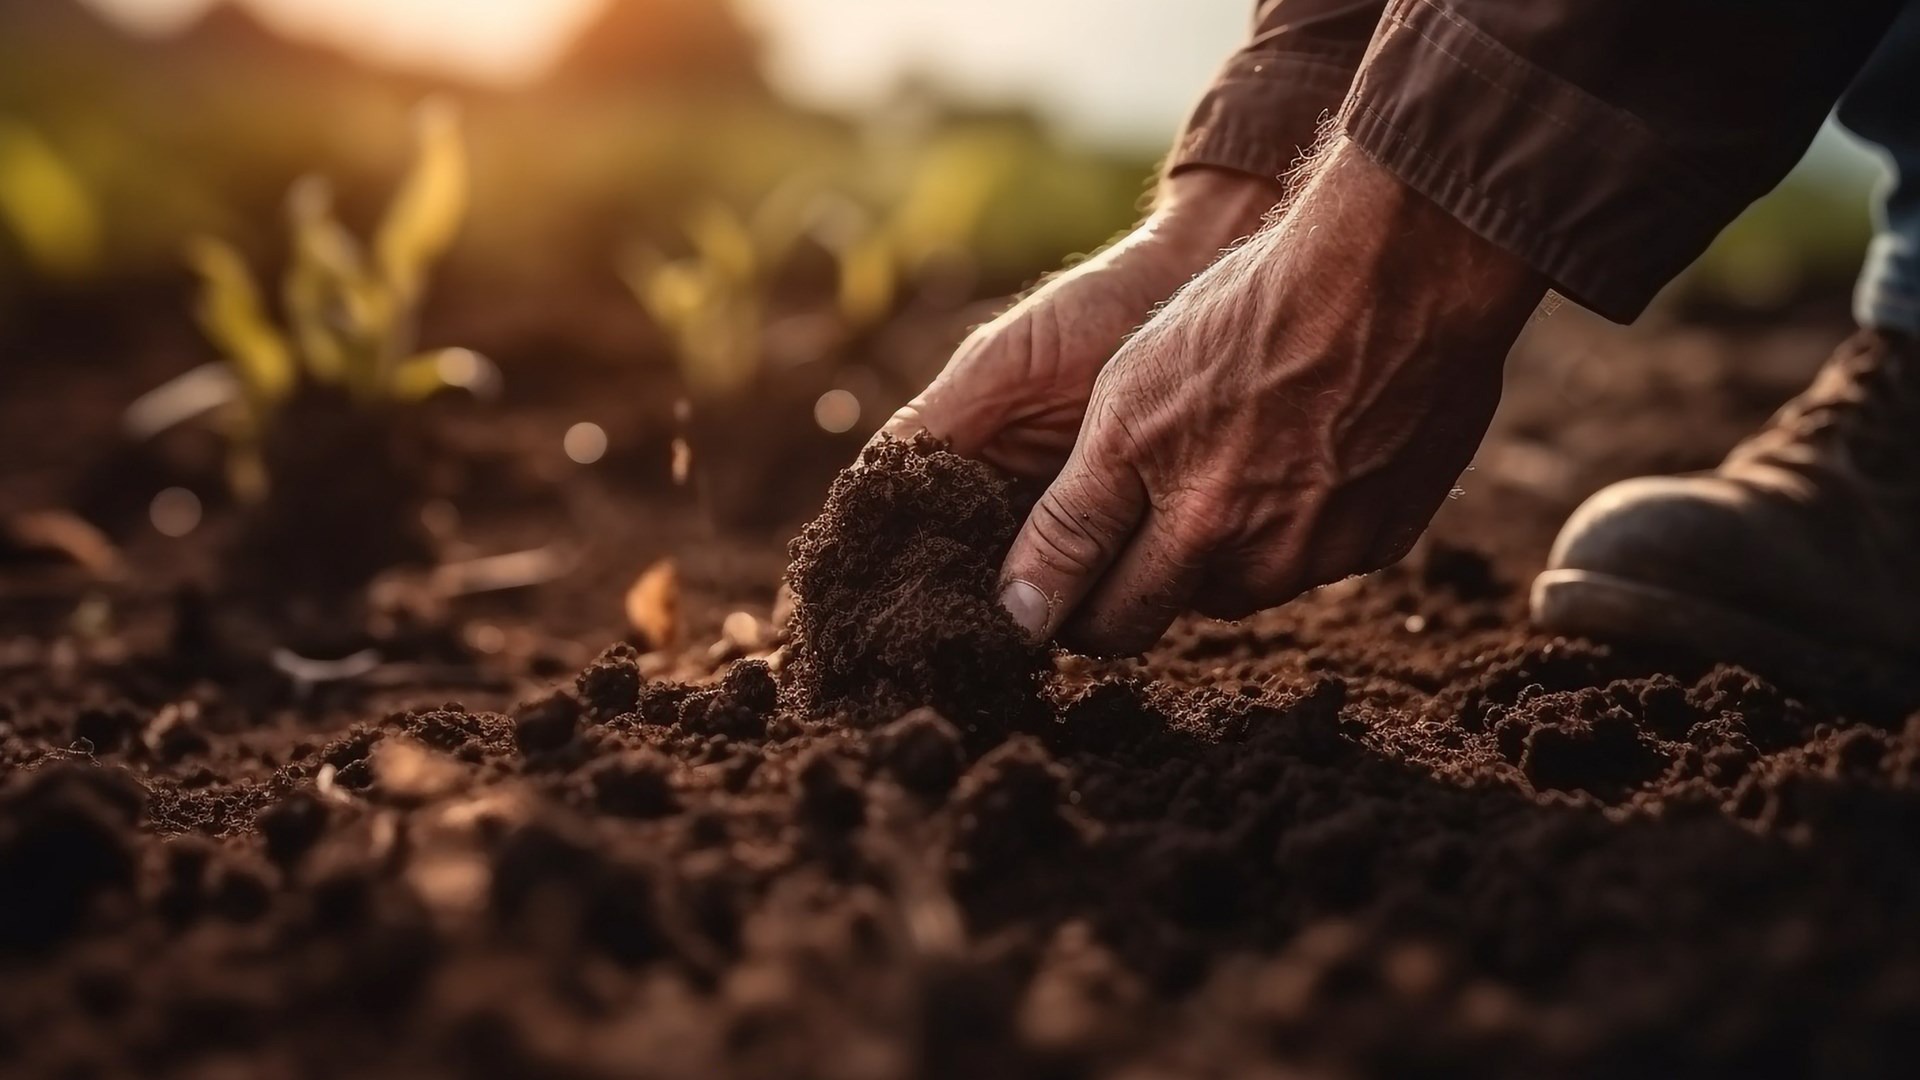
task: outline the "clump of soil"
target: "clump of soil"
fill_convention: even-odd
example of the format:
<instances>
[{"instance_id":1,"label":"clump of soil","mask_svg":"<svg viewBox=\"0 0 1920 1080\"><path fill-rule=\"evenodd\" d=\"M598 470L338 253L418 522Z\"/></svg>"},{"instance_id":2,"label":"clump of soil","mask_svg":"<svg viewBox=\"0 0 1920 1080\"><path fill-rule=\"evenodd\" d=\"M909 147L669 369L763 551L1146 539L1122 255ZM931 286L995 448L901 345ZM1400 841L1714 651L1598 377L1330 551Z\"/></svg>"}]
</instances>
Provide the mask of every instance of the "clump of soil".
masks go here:
<instances>
[{"instance_id":1,"label":"clump of soil","mask_svg":"<svg viewBox=\"0 0 1920 1080\"><path fill-rule=\"evenodd\" d=\"M885 722L916 708L929 706L976 738L1015 730L1036 713L1038 677L1047 659L995 600L999 566L1020 525L1008 480L987 465L951 454L923 436L911 444L887 438L865 450L859 465L836 480L823 511L791 545L789 581L794 594L792 656L784 674L783 703L796 712L819 717L841 716L863 727Z\"/></svg>"}]
</instances>

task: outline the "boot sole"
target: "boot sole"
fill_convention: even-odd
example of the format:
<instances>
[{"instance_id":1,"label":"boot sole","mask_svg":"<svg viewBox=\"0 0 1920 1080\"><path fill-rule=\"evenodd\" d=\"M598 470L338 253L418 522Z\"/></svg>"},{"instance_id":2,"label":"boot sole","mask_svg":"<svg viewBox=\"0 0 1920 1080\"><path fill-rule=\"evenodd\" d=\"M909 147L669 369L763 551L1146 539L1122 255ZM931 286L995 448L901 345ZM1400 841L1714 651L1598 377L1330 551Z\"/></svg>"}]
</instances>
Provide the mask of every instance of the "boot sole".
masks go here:
<instances>
[{"instance_id":1,"label":"boot sole","mask_svg":"<svg viewBox=\"0 0 1920 1080\"><path fill-rule=\"evenodd\" d=\"M1531 590L1532 621L1551 632L1603 640L1617 640L1668 646L1709 659L1726 660L1787 679L1824 681L1841 672L1898 664L1894 657L1864 649L1837 648L1742 611L1673 590L1610 575L1578 570L1551 570L1538 575Z\"/></svg>"}]
</instances>

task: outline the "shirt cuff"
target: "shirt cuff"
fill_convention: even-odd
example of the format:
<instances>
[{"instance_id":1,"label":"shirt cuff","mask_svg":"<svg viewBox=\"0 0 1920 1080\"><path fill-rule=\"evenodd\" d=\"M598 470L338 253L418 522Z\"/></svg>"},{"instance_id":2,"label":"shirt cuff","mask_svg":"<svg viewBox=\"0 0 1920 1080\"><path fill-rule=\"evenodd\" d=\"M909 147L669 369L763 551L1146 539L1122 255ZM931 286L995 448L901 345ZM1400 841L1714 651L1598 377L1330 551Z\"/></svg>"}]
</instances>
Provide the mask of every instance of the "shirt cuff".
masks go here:
<instances>
[{"instance_id":1,"label":"shirt cuff","mask_svg":"<svg viewBox=\"0 0 1920 1080\"><path fill-rule=\"evenodd\" d=\"M1231 59L1197 106L1168 159L1168 176L1195 167L1215 167L1273 179L1283 177L1314 144L1319 130L1328 121L1347 92L1362 53L1356 49L1349 55L1296 51L1247 51Z\"/></svg>"},{"instance_id":2,"label":"shirt cuff","mask_svg":"<svg viewBox=\"0 0 1920 1080\"><path fill-rule=\"evenodd\" d=\"M1361 151L1483 237L1528 263L1571 299L1614 321L1629 322L1709 245L1721 227L1745 207L1745 198L1718 187L1665 146L1637 117L1540 68L1433 0L1397 0L1389 7L1336 122Z\"/></svg>"}]
</instances>

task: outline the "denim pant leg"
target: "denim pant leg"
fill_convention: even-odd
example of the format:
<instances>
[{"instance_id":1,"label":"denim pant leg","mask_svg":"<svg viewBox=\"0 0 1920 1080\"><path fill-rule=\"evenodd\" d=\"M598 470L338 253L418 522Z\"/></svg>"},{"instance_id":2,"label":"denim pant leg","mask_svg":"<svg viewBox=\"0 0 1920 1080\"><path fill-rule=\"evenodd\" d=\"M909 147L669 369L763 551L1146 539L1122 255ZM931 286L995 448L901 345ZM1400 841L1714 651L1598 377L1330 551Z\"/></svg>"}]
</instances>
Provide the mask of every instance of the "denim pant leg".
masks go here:
<instances>
[{"instance_id":1,"label":"denim pant leg","mask_svg":"<svg viewBox=\"0 0 1920 1080\"><path fill-rule=\"evenodd\" d=\"M1883 151L1893 171L1876 208L1876 236L1870 248L1856 294L1855 315L1862 327L1896 331L1920 338L1920 0L1909 0L1864 69L1840 101L1837 114L1843 126Z\"/></svg>"}]
</instances>

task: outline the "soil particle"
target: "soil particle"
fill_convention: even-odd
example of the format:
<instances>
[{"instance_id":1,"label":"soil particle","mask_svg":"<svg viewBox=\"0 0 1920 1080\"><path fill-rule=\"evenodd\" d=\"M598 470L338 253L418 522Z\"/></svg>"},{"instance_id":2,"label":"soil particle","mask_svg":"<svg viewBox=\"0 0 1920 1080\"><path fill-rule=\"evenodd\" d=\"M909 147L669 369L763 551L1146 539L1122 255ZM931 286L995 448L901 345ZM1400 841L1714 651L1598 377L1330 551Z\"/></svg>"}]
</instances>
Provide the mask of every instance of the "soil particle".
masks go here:
<instances>
[{"instance_id":1,"label":"soil particle","mask_svg":"<svg viewBox=\"0 0 1920 1080\"><path fill-rule=\"evenodd\" d=\"M611 647L581 673L577 680L578 693L593 719L604 723L634 711L638 704L641 690L646 680L639 670L638 655L631 646L623 643Z\"/></svg>"},{"instance_id":2,"label":"soil particle","mask_svg":"<svg viewBox=\"0 0 1920 1080\"><path fill-rule=\"evenodd\" d=\"M275 863L286 869L295 866L313 847L325 832L329 814L326 805L309 793L295 792L263 811L259 817L259 829L265 841L267 854Z\"/></svg>"},{"instance_id":3,"label":"soil particle","mask_svg":"<svg viewBox=\"0 0 1920 1080\"><path fill-rule=\"evenodd\" d=\"M567 691L557 691L522 706L514 712L514 741L523 754L532 755L559 751L574 739L583 709L580 699Z\"/></svg>"},{"instance_id":4,"label":"soil particle","mask_svg":"<svg viewBox=\"0 0 1920 1080\"><path fill-rule=\"evenodd\" d=\"M877 729L872 740L872 758L882 771L908 790L926 799L936 801L944 799L959 778L966 762L960 732L936 711L921 707Z\"/></svg>"},{"instance_id":5,"label":"soil particle","mask_svg":"<svg viewBox=\"0 0 1920 1080\"><path fill-rule=\"evenodd\" d=\"M766 736L768 721L777 706L778 688L767 664L761 661L742 660L733 664L716 689L688 695L678 707L678 726L689 733L756 741Z\"/></svg>"},{"instance_id":6,"label":"soil particle","mask_svg":"<svg viewBox=\"0 0 1920 1080\"><path fill-rule=\"evenodd\" d=\"M592 793L594 804L603 812L624 818L647 819L669 816L680 810L680 803L674 792L671 779L673 768L672 762L657 752L643 748L604 756L590 763L584 770Z\"/></svg>"},{"instance_id":7,"label":"soil particle","mask_svg":"<svg viewBox=\"0 0 1920 1080\"><path fill-rule=\"evenodd\" d=\"M1631 788L1657 778L1669 759L1642 729L1638 716L1610 700L1606 690L1590 688L1570 693L1527 695L1502 723L1524 729L1519 766L1537 790L1586 791L1606 799L1617 799Z\"/></svg>"},{"instance_id":8,"label":"soil particle","mask_svg":"<svg viewBox=\"0 0 1920 1080\"><path fill-rule=\"evenodd\" d=\"M828 833L838 834L850 832L860 826L865 819L866 807L863 786L857 769L838 752L828 749L811 751L801 760L796 771L796 807L799 817L810 826Z\"/></svg>"},{"instance_id":9,"label":"soil particle","mask_svg":"<svg viewBox=\"0 0 1920 1080\"><path fill-rule=\"evenodd\" d=\"M84 739L99 753L111 753L119 750L146 726L138 710L129 705L116 703L82 708L75 714L73 724L73 739Z\"/></svg>"},{"instance_id":10,"label":"soil particle","mask_svg":"<svg viewBox=\"0 0 1920 1080\"><path fill-rule=\"evenodd\" d=\"M980 760L962 776L955 791L951 808L956 817L955 838L959 875L964 879L985 877L1009 871L1027 859L1060 851L1082 839L1082 826L1066 805L1069 775L1033 736L1019 735L1007 740Z\"/></svg>"},{"instance_id":11,"label":"soil particle","mask_svg":"<svg viewBox=\"0 0 1920 1080\"><path fill-rule=\"evenodd\" d=\"M878 725L916 708L932 707L983 746L1030 721L1037 712L1037 681L1047 654L1034 646L994 599L999 565L1019 526L1008 483L989 466L948 453L924 438L912 444L886 439L865 450L860 465L837 478L822 512L792 544L789 580L794 598L792 655L783 675L783 702L795 713L819 717L842 716L861 726Z\"/></svg>"},{"instance_id":12,"label":"soil particle","mask_svg":"<svg viewBox=\"0 0 1920 1080\"><path fill-rule=\"evenodd\" d=\"M130 830L140 817L145 797L138 784L120 771L67 763L13 778L0 793L0 952L41 951L59 944L85 921L97 897L132 887L136 858Z\"/></svg>"}]
</instances>

